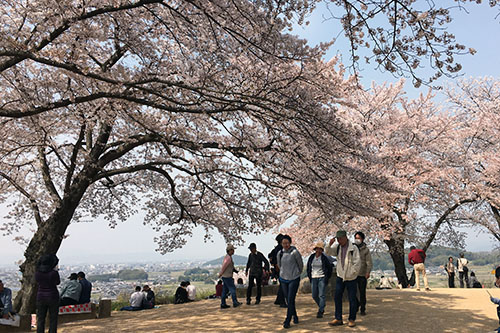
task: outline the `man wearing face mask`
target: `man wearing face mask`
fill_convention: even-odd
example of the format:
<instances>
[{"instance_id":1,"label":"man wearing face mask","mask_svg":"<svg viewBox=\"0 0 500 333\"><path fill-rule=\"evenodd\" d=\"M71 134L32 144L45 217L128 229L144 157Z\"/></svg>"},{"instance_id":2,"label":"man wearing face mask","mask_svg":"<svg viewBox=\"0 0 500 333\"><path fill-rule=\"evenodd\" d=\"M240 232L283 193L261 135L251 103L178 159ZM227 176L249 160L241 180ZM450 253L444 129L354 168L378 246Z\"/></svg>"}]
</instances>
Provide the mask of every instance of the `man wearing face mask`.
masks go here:
<instances>
[{"instance_id":1,"label":"man wearing face mask","mask_svg":"<svg viewBox=\"0 0 500 333\"><path fill-rule=\"evenodd\" d=\"M354 242L359 250L361 267L360 268L357 279L357 283L359 291L358 307L361 315L366 315L366 294L367 280L370 276L370 273L373 266L371 254L365 242L365 236L363 232L359 231L355 233L355 238Z\"/></svg>"}]
</instances>

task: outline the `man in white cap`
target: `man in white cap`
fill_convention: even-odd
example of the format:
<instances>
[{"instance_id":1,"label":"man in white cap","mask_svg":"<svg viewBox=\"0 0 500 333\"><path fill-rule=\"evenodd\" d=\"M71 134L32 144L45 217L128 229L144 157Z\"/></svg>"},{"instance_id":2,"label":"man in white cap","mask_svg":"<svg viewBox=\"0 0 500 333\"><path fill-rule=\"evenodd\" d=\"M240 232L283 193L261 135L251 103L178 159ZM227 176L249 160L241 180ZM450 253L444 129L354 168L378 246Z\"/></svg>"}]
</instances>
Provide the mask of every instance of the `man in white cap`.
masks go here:
<instances>
[{"instance_id":1,"label":"man in white cap","mask_svg":"<svg viewBox=\"0 0 500 333\"><path fill-rule=\"evenodd\" d=\"M357 278L361 265L360 257L358 248L350 242L348 240L346 231L340 229L336 234L336 238L332 238L326 248L326 253L329 255L335 255L337 259L336 273L337 273L334 301L335 299L335 319L328 324L334 326L343 325L342 314L342 298L345 289L347 289L349 302L349 308L348 327L355 327L356 314L358 309L356 296L357 290ZM336 239L338 243L334 243Z\"/></svg>"},{"instance_id":2,"label":"man in white cap","mask_svg":"<svg viewBox=\"0 0 500 333\"><path fill-rule=\"evenodd\" d=\"M307 264L307 275L311 283L312 293L312 297L319 307L317 315L317 318L322 318L324 313L326 298L326 289L329 280L332 274L332 269L333 267L330 261L323 252L324 250L324 242L317 242L314 246L313 250L315 251L309 258Z\"/></svg>"},{"instance_id":3,"label":"man in white cap","mask_svg":"<svg viewBox=\"0 0 500 333\"><path fill-rule=\"evenodd\" d=\"M226 252L221 269L218 275L219 278L222 278L223 284L223 289L221 297L221 308L223 309L231 307L226 304L226 298L228 293L230 293L232 298L233 303L233 307L237 307L243 303L238 302L236 294L236 288L234 284L233 276L233 272L238 273L238 271L234 268L234 264L232 258L233 253L234 255L235 249L232 244L228 244L226 248Z\"/></svg>"}]
</instances>

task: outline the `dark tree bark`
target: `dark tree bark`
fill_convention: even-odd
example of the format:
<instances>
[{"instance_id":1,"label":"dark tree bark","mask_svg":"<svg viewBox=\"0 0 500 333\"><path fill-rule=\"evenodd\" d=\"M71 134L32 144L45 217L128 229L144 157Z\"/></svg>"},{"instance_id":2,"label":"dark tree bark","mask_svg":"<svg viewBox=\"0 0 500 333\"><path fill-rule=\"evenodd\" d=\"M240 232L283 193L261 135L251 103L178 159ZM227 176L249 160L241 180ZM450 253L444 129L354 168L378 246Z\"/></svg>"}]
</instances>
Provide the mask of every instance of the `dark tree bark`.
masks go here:
<instances>
[{"instance_id":1,"label":"dark tree bark","mask_svg":"<svg viewBox=\"0 0 500 333\"><path fill-rule=\"evenodd\" d=\"M19 268L22 273L21 288L14 301L15 311L23 315L28 315L35 312L37 287L35 280L36 263L43 254L56 254L60 246L68 226L81 199L90 184L89 180L83 180L72 186L72 191L66 196L62 200L60 205L49 218L40 225L30 242L24 254L25 260Z\"/></svg>"},{"instance_id":2,"label":"dark tree bark","mask_svg":"<svg viewBox=\"0 0 500 333\"><path fill-rule=\"evenodd\" d=\"M399 282L403 288L408 288L408 277L406 271L405 262L405 255L404 248L405 238L403 234L396 233L389 239L384 241L389 248L389 252L393 261L395 270L396 276Z\"/></svg>"}]
</instances>

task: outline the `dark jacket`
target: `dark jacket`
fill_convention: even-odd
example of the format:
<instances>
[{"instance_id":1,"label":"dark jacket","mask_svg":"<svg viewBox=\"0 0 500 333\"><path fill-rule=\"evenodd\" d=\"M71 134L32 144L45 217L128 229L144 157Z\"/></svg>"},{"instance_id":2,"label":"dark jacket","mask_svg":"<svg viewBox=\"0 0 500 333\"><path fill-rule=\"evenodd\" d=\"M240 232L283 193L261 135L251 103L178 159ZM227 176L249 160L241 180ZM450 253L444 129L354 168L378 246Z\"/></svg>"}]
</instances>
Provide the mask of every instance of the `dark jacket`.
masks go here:
<instances>
[{"instance_id":1,"label":"dark jacket","mask_svg":"<svg viewBox=\"0 0 500 333\"><path fill-rule=\"evenodd\" d=\"M37 300L55 301L59 299L59 293L57 287L60 283L60 277L58 271L52 270L48 272L44 272L38 271L35 274L35 279L38 285Z\"/></svg>"},{"instance_id":2,"label":"dark jacket","mask_svg":"<svg viewBox=\"0 0 500 333\"><path fill-rule=\"evenodd\" d=\"M78 303L81 304L90 303L91 294L92 286L91 282L84 278L79 281L80 285L81 283L81 287L82 287L80 296L79 301Z\"/></svg>"},{"instance_id":3,"label":"dark jacket","mask_svg":"<svg viewBox=\"0 0 500 333\"><path fill-rule=\"evenodd\" d=\"M153 307L155 304L155 296L154 292L151 289L146 292L146 297L145 299L152 304Z\"/></svg>"},{"instance_id":4,"label":"dark jacket","mask_svg":"<svg viewBox=\"0 0 500 333\"><path fill-rule=\"evenodd\" d=\"M264 269L269 272L269 262L264 256L262 253L257 251L256 254L251 253L249 254L247 263L246 268L246 272L247 274L249 270L250 271L250 275L255 276L262 276L263 266L263 262L264 264Z\"/></svg>"},{"instance_id":5,"label":"dark jacket","mask_svg":"<svg viewBox=\"0 0 500 333\"><path fill-rule=\"evenodd\" d=\"M268 255L269 260L271 265L273 265L273 266L277 264L277 257L278 253L282 250L282 245L280 244L278 244Z\"/></svg>"},{"instance_id":6,"label":"dark jacket","mask_svg":"<svg viewBox=\"0 0 500 333\"><path fill-rule=\"evenodd\" d=\"M326 284L328 284L328 281L331 277L333 269L333 266L330 261L323 252L321 255L322 265L322 269L325 275ZM314 252L309 258L307 264L307 275L310 281L311 281L312 277L312 262L315 256Z\"/></svg>"},{"instance_id":7,"label":"dark jacket","mask_svg":"<svg viewBox=\"0 0 500 333\"><path fill-rule=\"evenodd\" d=\"M186 289L182 287L179 286L176 291L174 303L176 304L180 304L188 302L188 294Z\"/></svg>"}]
</instances>

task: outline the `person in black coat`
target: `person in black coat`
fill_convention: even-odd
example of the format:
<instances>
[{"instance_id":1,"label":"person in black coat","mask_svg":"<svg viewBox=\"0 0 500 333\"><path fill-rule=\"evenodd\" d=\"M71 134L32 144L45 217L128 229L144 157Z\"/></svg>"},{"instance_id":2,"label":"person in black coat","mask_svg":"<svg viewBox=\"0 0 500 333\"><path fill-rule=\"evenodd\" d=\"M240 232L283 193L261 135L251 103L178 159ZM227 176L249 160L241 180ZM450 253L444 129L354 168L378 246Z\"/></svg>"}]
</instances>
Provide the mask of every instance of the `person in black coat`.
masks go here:
<instances>
[{"instance_id":1,"label":"person in black coat","mask_svg":"<svg viewBox=\"0 0 500 333\"><path fill-rule=\"evenodd\" d=\"M268 273L269 269L269 263L262 253L258 251L255 243L251 243L249 247L251 252L249 255L247 263L245 272L248 277L247 300L246 302L249 306L251 303L251 299L252 289L254 285L254 280L257 286L257 291L256 300L255 304L259 304L261 299L261 294L262 280L263 270Z\"/></svg>"},{"instance_id":2,"label":"person in black coat","mask_svg":"<svg viewBox=\"0 0 500 333\"><path fill-rule=\"evenodd\" d=\"M323 252L324 250L324 242L318 242L314 247L314 252L309 258L307 264L307 275L311 283L312 291L312 297L319 307L317 315L318 319L323 317L326 301L326 289L330 278L332 274L333 267L330 261Z\"/></svg>"},{"instance_id":3,"label":"person in black coat","mask_svg":"<svg viewBox=\"0 0 500 333\"><path fill-rule=\"evenodd\" d=\"M187 284L184 280L177 289L175 294L175 298L174 303L176 304L180 304L188 302L188 293L186 289L187 288Z\"/></svg>"},{"instance_id":4,"label":"person in black coat","mask_svg":"<svg viewBox=\"0 0 500 333\"><path fill-rule=\"evenodd\" d=\"M279 282L279 269L277 265L277 257L278 253L282 250L282 247L281 242L283 238L283 234L280 233L275 239L276 240L278 244L277 245L268 255L269 260L271 265L273 266L272 275L271 277L277 279ZM274 304L279 305L283 308L287 308L286 300L283 293L281 286L278 289L277 297L274 303Z\"/></svg>"}]
</instances>

